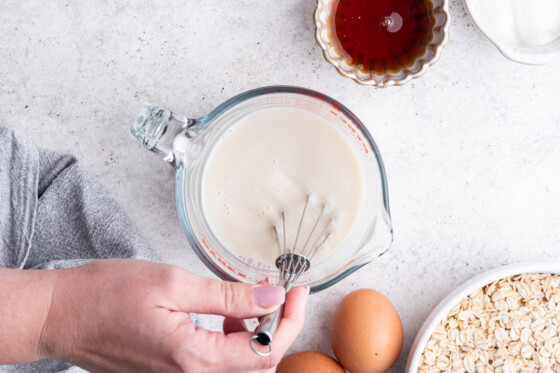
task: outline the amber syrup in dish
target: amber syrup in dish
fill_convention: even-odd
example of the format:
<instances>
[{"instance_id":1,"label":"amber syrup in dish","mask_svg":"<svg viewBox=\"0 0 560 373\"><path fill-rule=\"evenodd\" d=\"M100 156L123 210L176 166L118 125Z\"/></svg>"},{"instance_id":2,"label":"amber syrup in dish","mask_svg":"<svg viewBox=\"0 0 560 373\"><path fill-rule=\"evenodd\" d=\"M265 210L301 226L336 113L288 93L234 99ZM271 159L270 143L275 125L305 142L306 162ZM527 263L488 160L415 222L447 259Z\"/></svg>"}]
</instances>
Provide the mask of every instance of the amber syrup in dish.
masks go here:
<instances>
[{"instance_id":1,"label":"amber syrup in dish","mask_svg":"<svg viewBox=\"0 0 560 373\"><path fill-rule=\"evenodd\" d=\"M335 36L342 53L347 55L347 62L366 72L381 75L400 71L414 64L417 59L422 57L426 51L427 45L432 40L432 30L436 20L431 14L433 6L430 0L340 0L333 4L335 8L334 19Z\"/></svg>"}]
</instances>

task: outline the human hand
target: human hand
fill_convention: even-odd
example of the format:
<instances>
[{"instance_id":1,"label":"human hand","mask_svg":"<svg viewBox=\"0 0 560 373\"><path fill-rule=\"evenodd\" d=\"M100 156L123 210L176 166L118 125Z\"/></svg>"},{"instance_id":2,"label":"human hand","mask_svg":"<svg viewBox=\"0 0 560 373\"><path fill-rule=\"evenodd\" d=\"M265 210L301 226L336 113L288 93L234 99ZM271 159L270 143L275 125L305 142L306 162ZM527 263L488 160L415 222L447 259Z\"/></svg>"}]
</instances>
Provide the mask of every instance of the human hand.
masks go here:
<instances>
[{"instance_id":1,"label":"human hand","mask_svg":"<svg viewBox=\"0 0 560 373\"><path fill-rule=\"evenodd\" d=\"M307 288L295 287L287 294L284 314L272 344L272 354L267 357L258 356L249 348L249 339L252 334L246 330L240 320L264 315L275 310L284 300L284 288L219 281L201 277L175 266L136 260L102 260L82 266L60 271L52 296L51 307L41 335L41 348L43 356L61 359L95 372L231 372L273 369L303 328ZM189 312L224 315L224 333L197 328L190 319Z\"/></svg>"}]
</instances>

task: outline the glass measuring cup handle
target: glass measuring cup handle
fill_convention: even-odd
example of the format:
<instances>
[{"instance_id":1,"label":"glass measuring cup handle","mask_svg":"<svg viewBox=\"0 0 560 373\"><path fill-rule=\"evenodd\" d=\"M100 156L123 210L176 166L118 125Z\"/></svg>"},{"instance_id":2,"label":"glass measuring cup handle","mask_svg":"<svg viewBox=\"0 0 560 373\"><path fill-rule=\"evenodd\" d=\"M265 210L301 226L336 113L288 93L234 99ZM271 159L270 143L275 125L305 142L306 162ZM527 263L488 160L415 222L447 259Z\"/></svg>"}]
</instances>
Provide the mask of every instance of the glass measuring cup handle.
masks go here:
<instances>
[{"instance_id":1,"label":"glass measuring cup handle","mask_svg":"<svg viewBox=\"0 0 560 373\"><path fill-rule=\"evenodd\" d=\"M130 132L133 138L147 149L155 153L173 166L177 164L177 158L174 152L174 140L179 134L183 134L188 138L195 137L198 132L196 127L197 121L174 113L168 110L149 104L144 104L138 118L132 126Z\"/></svg>"}]
</instances>

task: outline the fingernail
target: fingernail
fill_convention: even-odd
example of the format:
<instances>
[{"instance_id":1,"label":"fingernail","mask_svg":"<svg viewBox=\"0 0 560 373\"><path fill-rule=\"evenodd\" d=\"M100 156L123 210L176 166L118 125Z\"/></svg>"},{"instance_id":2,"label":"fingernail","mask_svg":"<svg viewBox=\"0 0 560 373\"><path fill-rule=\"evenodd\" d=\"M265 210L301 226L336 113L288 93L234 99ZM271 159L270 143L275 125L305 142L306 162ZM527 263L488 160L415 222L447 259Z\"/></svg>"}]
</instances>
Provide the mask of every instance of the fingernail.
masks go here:
<instances>
[{"instance_id":1,"label":"fingernail","mask_svg":"<svg viewBox=\"0 0 560 373\"><path fill-rule=\"evenodd\" d=\"M277 286L267 286L263 287L257 287L253 289L253 298L256 304L262 307L269 307L283 304L285 300L285 291L283 287Z\"/></svg>"}]
</instances>

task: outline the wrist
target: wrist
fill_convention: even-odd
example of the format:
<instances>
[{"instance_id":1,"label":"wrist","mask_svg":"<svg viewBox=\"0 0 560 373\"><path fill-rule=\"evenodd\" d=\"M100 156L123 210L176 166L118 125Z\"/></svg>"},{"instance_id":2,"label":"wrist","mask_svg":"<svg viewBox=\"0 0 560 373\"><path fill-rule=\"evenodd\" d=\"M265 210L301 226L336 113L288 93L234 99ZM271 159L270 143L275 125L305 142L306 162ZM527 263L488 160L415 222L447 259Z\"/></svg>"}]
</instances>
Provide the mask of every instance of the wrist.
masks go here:
<instances>
[{"instance_id":1,"label":"wrist","mask_svg":"<svg viewBox=\"0 0 560 373\"><path fill-rule=\"evenodd\" d=\"M50 358L56 358L59 354L56 347L58 345L56 332L52 332L58 328L53 322L53 314L57 313L60 306L59 301L62 278L62 272L65 270L51 270L44 272L49 272L49 276L46 280L49 290L48 304L46 308L46 312L43 313L41 330L37 340L37 352L39 359Z\"/></svg>"},{"instance_id":2,"label":"wrist","mask_svg":"<svg viewBox=\"0 0 560 373\"><path fill-rule=\"evenodd\" d=\"M52 271L54 275L52 285L49 310L45 317L39 343L39 351L42 358L53 358L66 361L77 365L83 351L81 343L86 338L92 335L91 331L96 329L94 316L96 312L88 302L92 296L91 290L97 282L95 278L95 270L92 264L66 269ZM99 301L93 300L94 307L102 307Z\"/></svg>"},{"instance_id":3,"label":"wrist","mask_svg":"<svg viewBox=\"0 0 560 373\"><path fill-rule=\"evenodd\" d=\"M84 321L84 315L77 309L76 298L79 298L75 288L80 279L75 277L75 272L80 272L80 267L75 268L65 269L51 271L53 276L49 279L51 285L48 311L44 316L42 328L38 344L38 352L42 358L53 358L67 361L71 358L72 352L72 347L75 343L79 323Z\"/></svg>"},{"instance_id":4,"label":"wrist","mask_svg":"<svg viewBox=\"0 0 560 373\"><path fill-rule=\"evenodd\" d=\"M57 280L57 271L37 270L21 270L0 268L0 281L2 285L0 291L0 325L5 325L0 336L0 364L13 364L30 362L46 357L42 347L42 336L46 320L50 310L53 291Z\"/></svg>"}]
</instances>

